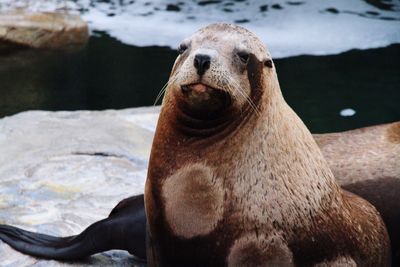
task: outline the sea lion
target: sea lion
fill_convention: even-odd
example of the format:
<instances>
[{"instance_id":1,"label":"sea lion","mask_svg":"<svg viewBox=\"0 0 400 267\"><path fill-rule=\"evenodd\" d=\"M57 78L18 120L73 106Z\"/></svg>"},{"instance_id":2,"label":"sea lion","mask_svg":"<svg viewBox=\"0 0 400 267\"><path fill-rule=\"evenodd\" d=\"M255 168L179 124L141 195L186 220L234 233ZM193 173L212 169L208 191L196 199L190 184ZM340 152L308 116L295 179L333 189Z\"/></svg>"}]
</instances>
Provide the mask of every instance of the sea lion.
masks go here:
<instances>
[{"instance_id":1,"label":"sea lion","mask_svg":"<svg viewBox=\"0 0 400 267\"><path fill-rule=\"evenodd\" d=\"M352 266L390 266L390 245L385 226L376 209L366 201L340 188L321 152L308 129L283 99L272 59L264 46L254 34L241 27L228 24L213 24L200 30L181 44L181 53L174 64L164 99L152 147L145 191L145 205L147 220L147 257L149 266L304 266L346 264Z\"/></svg>"},{"instance_id":2,"label":"sea lion","mask_svg":"<svg viewBox=\"0 0 400 267\"><path fill-rule=\"evenodd\" d=\"M392 262L393 266L400 266L400 122L396 122L386 124L361 128L359 129L336 133L320 134L314 134L314 137L328 162L339 184L345 189L362 197L375 206L382 216L387 228L390 237L393 257Z\"/></svg>"},{"instance_id":3,"label":"sea lion","mask_svg":"<svg viewBox=\"0 0 400 267\"><path fill-rule=\"evenodd\" d=\"M329 266L341 264L365 266L390 266L390 245L384 224L375 208L366 201L339 188L326 162L307 128L285 102L281 94L273 62L268 52L255 35L240 27L227 24L214 24L200 30L180 46L181 53L174 65L167 89L152 149L145 198L148 221L147 256L149 265L182 266L277 266ZM130 252L135 254L139 243L127 230L144 233L142 223L135 228L128 217L138 215L143 218L141 198L127 199L105 220L95 224L94 231L87 231L75 237L65 239L39 235L7 226L0 227L0 238L19 250L26 253L49 258L62 259L80 258L100 250L116 248L125 249L132 244Z\"/></svg>"}]
</instances>

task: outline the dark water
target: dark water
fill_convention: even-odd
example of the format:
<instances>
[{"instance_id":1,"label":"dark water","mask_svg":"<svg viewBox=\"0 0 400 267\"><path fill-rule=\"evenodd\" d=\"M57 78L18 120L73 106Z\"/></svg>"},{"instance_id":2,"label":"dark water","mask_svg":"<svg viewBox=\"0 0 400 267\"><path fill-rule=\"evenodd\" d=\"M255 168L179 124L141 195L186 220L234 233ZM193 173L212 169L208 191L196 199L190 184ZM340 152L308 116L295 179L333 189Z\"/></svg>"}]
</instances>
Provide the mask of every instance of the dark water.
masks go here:
<instances>
[{"instance_id":1,"label":"dark water","mask_svg":"<svg viewBox=\"0 0 400 267\"><path fill-rule=\"evenodd\" d=\"M32 50L9 51L0 49L0 117L11 115L22 111L35 109L46 110L72 110L87 109L91 110L114 109L152 105L158 92L167 80L169 72L177 53L167 48L159 47L140 48L123 44L104 34L97 37L92 37L87 48L77 53L60 53ZM363 126L400 120L400 43L385 48L366 50L355 50L332 56L301 56L275 60L281 85L285 98L313 132L327 132L345 130ZM356 115L349 117L343 117L338 113L345 108L356 109Z\"/></svg>"}]
</instances>

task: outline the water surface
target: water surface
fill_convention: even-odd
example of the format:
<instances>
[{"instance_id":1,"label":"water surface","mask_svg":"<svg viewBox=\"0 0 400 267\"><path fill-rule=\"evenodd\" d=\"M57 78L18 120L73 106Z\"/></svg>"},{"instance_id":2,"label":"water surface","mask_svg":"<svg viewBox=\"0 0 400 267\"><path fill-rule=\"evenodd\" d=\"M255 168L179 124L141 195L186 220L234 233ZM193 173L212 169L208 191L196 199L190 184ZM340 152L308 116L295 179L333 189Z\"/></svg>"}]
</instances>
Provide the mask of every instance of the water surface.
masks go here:
<instances>
[{"instance_id":1,"label":"water surface","mask_svg":"<svg viewBox=\"0 0 400 267\"><path fill-rule=\"evenodd\" d=\"M64 53L24 49L14 52L3 50L0 54L0 117L11 115L23 111L35 109L46 110L87 110L116 109L152 105L159 91L166 82L177 52L166 47L138 47L125 44L103 33L97 33L91 40L85 49L76 53ZM298 56L275 60L281 87L285 98L313 132L329 132L400 120L400 43L383 48L364 50L353 50L338 55L320 56ZM340 115L340 111L347 108L355 109L354 116L344 117Z\"/></svg>"}]
</instances>

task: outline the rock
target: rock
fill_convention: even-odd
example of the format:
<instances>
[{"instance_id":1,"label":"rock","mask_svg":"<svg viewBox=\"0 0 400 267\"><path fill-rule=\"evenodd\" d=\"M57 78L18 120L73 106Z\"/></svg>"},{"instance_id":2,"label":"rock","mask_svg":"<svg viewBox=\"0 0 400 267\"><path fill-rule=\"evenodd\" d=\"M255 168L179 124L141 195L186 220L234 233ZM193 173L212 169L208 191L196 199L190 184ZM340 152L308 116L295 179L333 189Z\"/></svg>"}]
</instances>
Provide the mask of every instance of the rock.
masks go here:
<instances>
[{"instance_id":1,"label":"rock","mask_svg":"<svg viewBox=\"0 0 400 267\"><path fill-rule=\"evenodd\" d=\"M173 4L169 4L166 6L166 10L169 11L174 11L178 12L182 9L178 6Z\"/></svg>"},{"instance_id":2,"label":"rock","mask_svg":"<svg viewBox=\"0 0 400 267\"><path fill-rule=\"evenodd\" d=\"M34 13L18 11L11 11L4 13L0 13L0 41L7 43L36 48L59 49L77 49L83 47L88 41L89 35L87 23L82 20L79 16L65 13L52 13L48 12Z\"/></svg>"},{"instance_id":3,"label":"rock","mask_svg":"<svg viewBox=\"0 0 400 267\"><path fill-rule=\"evenodd\" d=\"M330 7L331 8L327 8L324 10L333 14L338 14L339 12L336 8Z\"/></svg>"},{"instance_id":4,"label":"rock","mask_svg":"<svg viewBox=\"0 0 400 267\"><path fill-rule=\"evenodd\" d=\"M0 119L0 222L19 226L25 229L61 236L77 234L92 223L106 217L114 206L122 199L132 195L143 193L148 160L159 107L130 109L115 111L111 110L98 112L94 111L59 112L31 111ZM131 266L138 263L127 252L113 251L99 254L83 262L69 263L41 260L18 253L0 241L0 257L2 266L94 266Z\"/></svg>"},{"instance_id":5,"label":"rock","mask_svg":"<svg viewBox=\"0 0 400 267\"><path fill-rule=\"evenodd\" d=\"M268 5L261 5L259 8L261 12L265 12L268 11Z\"/></svg>"},{"instance_id":6,"label":"rock","mask_svg":"<svg viewBox=\"0 0 400 267\"><path fill-rule=\"evenodd\" d=\"M274 4L270 6L272 7L271 8L279 10L283 9L283 7L279 4Z\"/></svg>"}]
</instances>

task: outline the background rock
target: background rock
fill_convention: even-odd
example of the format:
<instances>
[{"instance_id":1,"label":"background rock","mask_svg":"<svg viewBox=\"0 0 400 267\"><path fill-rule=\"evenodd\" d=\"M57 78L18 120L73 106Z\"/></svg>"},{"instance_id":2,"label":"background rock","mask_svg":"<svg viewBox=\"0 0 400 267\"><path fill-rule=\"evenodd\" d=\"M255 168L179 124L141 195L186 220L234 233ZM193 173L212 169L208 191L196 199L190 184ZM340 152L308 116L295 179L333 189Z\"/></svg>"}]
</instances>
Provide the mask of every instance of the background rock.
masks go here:
<instances>
[{"instance_id":1,"label":"background rock","mask_svg":"<svg viewBox=\"0 0 400 267\"><path fill-rule=\"evenodd\" d=\"M26 229L59 236L78 234L92 223L105 217L118 202L124 198L143 192L149 154L159 107L122 110L61 112L31 111L0 119L0 222L15 225ZM18 267L27 266L131 266L136 262L127 252L112 251L96 255L83 262L69 263L41 260L18 253L0 241L0 252L1 266Z\"/></svg>"},{"instance_id":2,"label":"background rock","mask_svg":"<svg viewBox=\"0 0 400 267\"><path fill-rule=\"evenodd\" d=\"M89 36L87 23L82 20L79 16L66 13L36 12L35 13L20 11L10 11L0 14L0 41L13 44L37 48L64 49L76 49L82 47L87 43Z\"/></svg>"}]
</instances>

